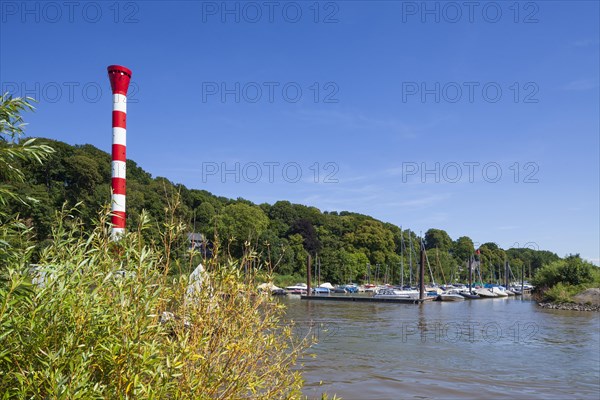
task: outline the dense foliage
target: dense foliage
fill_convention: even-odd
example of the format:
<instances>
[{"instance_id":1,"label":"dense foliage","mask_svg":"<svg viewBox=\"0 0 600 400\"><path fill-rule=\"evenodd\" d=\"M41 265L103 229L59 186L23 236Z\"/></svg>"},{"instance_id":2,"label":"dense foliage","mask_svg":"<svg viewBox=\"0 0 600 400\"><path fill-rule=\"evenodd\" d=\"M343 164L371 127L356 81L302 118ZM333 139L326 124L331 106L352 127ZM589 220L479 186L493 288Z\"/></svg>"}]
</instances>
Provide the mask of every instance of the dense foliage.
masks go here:
<instances>
[{"instance_id":1,"label":"dense foliage","mask_svg":"<svg viewBox=\"0 0 600 400\"><path fill-rule=\"evenodd\" d=\"M538 294L545 300L557 302L571 302L573 296L581 292L586 289L594 287L600 287L600 269L592 264L580 258L579 255L571 255L564 259L558 260L544 266L536 271L532 281L536 287Z\"/></svg>"},{"instance_id":2,"label":"dense foliage","mask_svg":"<svg viewBox=\"0 0 600 400\"><path fill-rule=\"evenodd\" d=\"M190 398L261 398L265 399L299 397L301 385L299 372L292 370L304 345L293 340L290 329L281 325L282 308L270 297L257 293L255 284L245 284L237 264L208 265L198 289L190 294L188 275L171 276L164 271L165 249L145 244L139 231L131 233L117 245L110 242L106 223L98 223L91 234L67 213L56 220L52 244L41 253L40 266L32 272L36 285L30 284L31 276L14 269L8 270L8 284L0 294L0 392L7 398L101 399L108 398Z\"/></svg>"}]
</instances>

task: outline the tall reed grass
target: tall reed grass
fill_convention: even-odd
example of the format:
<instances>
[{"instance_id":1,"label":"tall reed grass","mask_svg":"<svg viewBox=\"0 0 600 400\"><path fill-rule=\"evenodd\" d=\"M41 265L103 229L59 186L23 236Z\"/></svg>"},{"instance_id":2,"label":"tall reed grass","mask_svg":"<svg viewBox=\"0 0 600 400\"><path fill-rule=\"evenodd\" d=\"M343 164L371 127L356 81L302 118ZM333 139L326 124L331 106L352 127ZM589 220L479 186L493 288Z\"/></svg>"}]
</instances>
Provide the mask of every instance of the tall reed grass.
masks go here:
<instances>
[{"instance_id":1,"label":"tall reed grass","mask_svg":"<svg viewBox=\"0 0 600 400\"><path fill-rule=\"evenodd\" d=\"M108 222L101 216L92 232L85 231L74 210L67 210L57 216L51 245L43 250L37 267L28 269L15 259L7 259L0 289L0 392L2 398L55 399L259 399L296 398L301 396L302 378L295 364L310 343L292 336L291 327L282 323L284 307L268 296L257 293L255 282L242 274L240 266L244 261L222 260L217 257L207 260L200 280L190 282L189 274L169 274L171 242L180 234L181 226L165 223L164 242L158 245L144 242L143 230L150 224L144 215L138 230L127 234L118 242L111 242ZM196 290L190 291L190 283L194 283Z\"/></svg>"}]
</instances>

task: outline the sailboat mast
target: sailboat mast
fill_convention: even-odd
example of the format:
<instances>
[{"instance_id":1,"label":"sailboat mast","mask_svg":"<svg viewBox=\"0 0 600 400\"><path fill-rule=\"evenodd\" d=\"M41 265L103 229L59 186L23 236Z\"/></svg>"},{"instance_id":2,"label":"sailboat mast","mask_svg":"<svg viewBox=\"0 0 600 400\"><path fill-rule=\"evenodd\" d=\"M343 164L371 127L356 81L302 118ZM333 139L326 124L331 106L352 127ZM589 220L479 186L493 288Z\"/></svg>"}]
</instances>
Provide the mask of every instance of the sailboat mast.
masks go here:
<instances>
[{"instance_id":1,"label":"sailboat mast","mask_svg":"<svg viewBox=\"0 0 600 400\"><path fill-rule=\"evenodd\" d=\"M432 285L436 285L435 279L432 271L431 266L428 259L427 253L425 251L425 257L429 272L430 272L431 281ZM422 240L421 239L421 244L424 248L424 244Z\"/></svg>"},{"instance_id":2,"label":"sailboat mast","mask_svg":"<svg viewBox=\"0 0 600 400\"><path fill-rule=\"evenodd\" d=\"M403 259L403 251L404 243L403 236L402 227L400 227L401 239L400 249L401 257L401 286L403 289L404 285L404 278Z\"/></svg>"},{"instance_id":3,"label":"sailboat mast","mask_svg":"<svg viewBox=\"0 0 600 400\"><path fill-rule=\"evenodd\" d=\"M482 254L479 255L478 272L479 280L481 284L483 284L482 271Z\"/></svg>"},{"instance_id":4,"label":"sailboat mast","mask_svg":"<svg viewBox=\"0 0 600 400\"><path fill-rule=\"evenodd\" d=\"M521 294L524 295L524 278L525 266L523 262L521 269Z\"/></svg>"},{"instance_id":5,"label":"sailboat mast","mask_svg":"<svg viewBox=\"0 0 600 400\"><path fill-rule=\"evenodd\" d=\"M409 231L409 283L412 288L413 278L413 277L412 270L413 272L412 265L412 251L413 251L411 234Z\"/></svg>"},{"instance_id":6,"label":"sailboat mast","mask_svg":"<svg viewBox=\"0 0 600 400\"><path fill-rule=\"evenodd\" d=\"M419 280L419 297L421 300L425 299L425 284L424 280L425 270L425 256L426 258L423 241L421 239L420 248L420 257Z\"/></svg>"},{"instance_id":7,"label":"sailboat mast","mask_svg":"<svg viewBox=\"0 0 600 400\"><path fill-rule=\"evenodd\" d=\"M443 268L441 265L439 257L439 251L437 245L436 248L436 263L439 268L441 272L443 282L442 280L443 285L449 283L446 281L444 273Z\"/></svg>"},{"instance_id":8,"label":"sailboat mast","mask_svg":"<svg viewBox=\"0 0 600 400\"><path fill-rule=\"evenodd\" d=\"M322 259L318 258L318 283L319 287L321 283L321 260Z\"/></svg>"},{"instance_id":9,"label":"sailboat mast","mask_svg":"<svg viewBox=\"0 0 600 400\"><path fill-rule=\"evenodd\" d=\"M315 259L314 267L314 271L315 287L319 286L318 285L317 281L318 279L318 270L317 272L318 264L318 256L316 256Z\"/></svg>"},{"instance_id":10,"label":"sailboat mast","mask_svg":"<svg viewBox=\"0 0 600 400\"><path fill-rule=\"evenodd\" d=\"M305 295L310 296L311 294L311 258L310 254L308 254L307 263L307 294Z\"/></svg>"}]
</instances>

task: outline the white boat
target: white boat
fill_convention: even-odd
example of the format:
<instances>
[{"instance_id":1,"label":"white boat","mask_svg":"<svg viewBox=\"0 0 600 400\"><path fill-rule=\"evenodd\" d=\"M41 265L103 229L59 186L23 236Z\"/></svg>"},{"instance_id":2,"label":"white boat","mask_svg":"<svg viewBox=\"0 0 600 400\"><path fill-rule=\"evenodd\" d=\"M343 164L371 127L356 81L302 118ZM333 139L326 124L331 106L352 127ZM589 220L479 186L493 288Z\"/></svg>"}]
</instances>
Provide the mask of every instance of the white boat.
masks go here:
<instances>
[{"instance_id":1,"label":"white boat","mask_svg":"<svg viewBox=\"0 0 600 400\"><path fill-rule=\"evenodd\" d=\"M479 295L474 291L470 291L467 289L463 290L459 290L459 294L465 298L468 299L479 299L482 297Z\"/></svg>"},{"instance_id":2,"label":"white boat","mask_svg":"<svg viewBox=\"0 0 600 400\"><path fill-rule=\"evenodd\" d=\"M512 286L510 287L510 291L514 293L517 296L519 296L523 294L520 287Z\"/></svg>"},{"instance_id":3,"label":"white boat","mask_svg":"<svg viewBox=\"0 0 600 400\"><path fill-rule=\"evenodd\" d=\"M508 297L508 295L505 291L504 287L499 286L495 286L491 288L491 292L495 294L499 297Z\"/></svg>"},{"instance_id":4,"label":"white boat","mask_svg":"<svg viewBox=\"0 0 600 400\"><path fill-rule=\"evenodd\" d=\"M377 287L376 285L372 284L364 284L366 285L362 285L364 290L362 291L367 292L375 292Z\"/></svg>"},{"instance_id":5,"label":"white boat","mask_svg":"<svg viewBox=\"0 0 600 400\"><path fill-rule=\"evenodd\" d=\"M295 285L289 286L285 288L288 293L291 294L302 295L306 295L307 293L307 285L303 283L298 283Z\"/></svg>"},{"instance_id":6,"label":"white boat","mask_svg":"<svg viewBox=\"0 0 600 400\"><path fill-rule=\"evenodd\" d=\"M330 291L334 289L334 287L331 283L327 282L324 283L318 286L321 288L326 288L330 290Z\"/></svg>"},{"instance_id":7,"label":"white boat","mask_svg":"<svg viewBox=\"0 0 600 400\"><path fill-rule=\"evenodd\" d=\"M260 293L269 293L273 295L286 295L287 293L284 289L280 288L273 284L274 283L268 282L270 283L263 283L257 286Z\"/></svg>"},{"instance_id":8,"label":"white boat","mask_svg":"<svg viewBox=\"0 0 600 400\"><path fill-rule=\"evenodd\" d=\"M486 288L478 288L480 289L475 289L475 293L484 298L494 298L499 296Z\"/></svg>"},{"instance_id":9,"label":"white boat","mask_svg":"<svg viewBox=\"0 0 600 400\"><path fill-rule=\"evenodd\" d=\"M520 290L522 285L525 291L532 290L534 287L529 282L525 281L523 282L523 286L521 282L513 281L515 282L510 283L509 287L513 288Z\"/></svg>"},{"instance_id":10,"label":"white boat","mask_svg":"<svg viewBox=\"0 0 600 400\"><path fill-rule=\"evenodd\" d=\"M377 290L373 296L373 298L379 298L400 299L419 299L419 291L413 290L402 290L390 288L382 288Z\"/></svg>"},{"instance_id":11,"label":"white boat","mask_svg":"<svg viewBox=\"0 0 600 400\"><path fill-rule=\"evenodd\" d=\"M443 291L439 296L440 300L443 301L464 301L465 299L464 297L460 295L460 291L457 289L449 289L451 290Z\"/></svg>"},{"instance_id":12,"label":"white boat","mask_svg":"<svg viewBox=\"0 0 600 400\"><path fill-rule=\"evenodd\" d=\"M425 289L426 292L431 293L435 293L438 295L445 291L443 290L437 286L426 286Z\"/></svg>"}]
</instances>

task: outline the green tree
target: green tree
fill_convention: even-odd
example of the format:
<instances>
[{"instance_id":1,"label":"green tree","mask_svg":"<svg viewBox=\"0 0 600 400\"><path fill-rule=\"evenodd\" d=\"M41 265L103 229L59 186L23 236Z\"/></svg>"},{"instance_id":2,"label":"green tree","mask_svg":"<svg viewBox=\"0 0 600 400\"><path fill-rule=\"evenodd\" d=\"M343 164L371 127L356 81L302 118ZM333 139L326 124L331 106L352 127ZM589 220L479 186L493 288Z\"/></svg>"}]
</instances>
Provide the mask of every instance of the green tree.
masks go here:
<instances>
[{"instance_id":1,"label":"green tree","mask_svg":"<svg viewBox=\"0 0 600 400\"><path fill-rule=\"evenodd\" d=\"M269 222L268 218L260 208L243 203L235 203L227 206L223 209L222 213L215 216L215 220L218 232L223 243L230 241L232 245L230 248L231 253L236 257L241 257L244 250L244 243L247 242L256 247L257 241L263 231L267 229Z\"/></svg>"},{"instance_id":2,"label":"green tree","mask_svg":"<svg viewBox=\"0 0 600 400\"><path fill-rule=\"evenodd\" d=\"M443 230L431 228L426 232L424 237L425 247L427 250L437 248L441 251L448 251L451 249L453 242L447 232Z\"/></svg>"},{"instance_id":3,"label":"green tree","mask_svg":"<svg viewBox=\"0 0 600 400\"><path fill-rule=\"evenodd\" d=\"M358 228L353 232L346 234L346 238L354 248L366 254L372 265L385 263L387 254L391 254L395 251L395 246L393 234L388 230L384 226L380 221L370 220L366 220L358 226Z\"/></svg>"},{"instance_id":4,"label":"green tree","mask_svg":"<svg viewBox=\"0 0 600 400\"><path fill-rule=\"evenodd\" d=\"M209 235L213 231L213 227L211 226L211 222L217 213L214 206L209 202L204 201L196 208L195 221L196 225L199 231Z\"/></svg>"},{"instance_id":5,"label":"green tree","mask_svg":"<svg viewBox=\"0 0 600 400\"><path fill-rule=\"evenodd\" d=\"M292 272L302 276L306 276L307 259L307 254L306 250L304 246L304 239L301 234L296 233L289 236L289 251L293 254L292 259Z\"/></svg>"},{"instance_id":6,"label":"green tree","mask_svg":"<svg viewBox=\"0 0 600 400\"><path fill-rule=\"evenodd\" d=\"M469 237L465 236L460 236L453 244L452 253L456 259L460 262L467 260L474 254L475 250L473 241Z\"/></svg>"},{"instance_id":7,"label":"green tree","mask_svg":"<svg viewBox=\"0 0 600 400\"><path fill-rule=\"evenodd\" d=\"M83 192L92 193L97 185L102 182L102 177L99 171L99 166L95 159L82 155L74 155L65 159L65 162L67 166L67 179L65 183L74 189L72 191L78 195Z\"/></svg>"},{"instance_id":8,"label":"green tree","mask_svg":"<svg viewBox=\"0 0 600 400\"><path fill-rule=\"evenodd\" d=\"M299 217L297 212L293 205L288 201L277 201L271 207L269 211L269 217L273 220L277 220L290 227Z\"/></svg>"},{"instance_id":9,"label":"green tree","mask_svg":"<svg viewBox=\"0 0 600 400\"><path fill-rule=\"evenodd\" d=\"M302 236L303 240L303 246L307 253L313 257L317 254L321 247L321 244L317 236L316 230L311 222L307 219L302 218L302 219L297 220L291 225L289 233L292 234L298 234Z\"/></svg>"}]
</instances>

